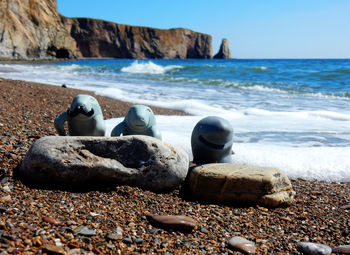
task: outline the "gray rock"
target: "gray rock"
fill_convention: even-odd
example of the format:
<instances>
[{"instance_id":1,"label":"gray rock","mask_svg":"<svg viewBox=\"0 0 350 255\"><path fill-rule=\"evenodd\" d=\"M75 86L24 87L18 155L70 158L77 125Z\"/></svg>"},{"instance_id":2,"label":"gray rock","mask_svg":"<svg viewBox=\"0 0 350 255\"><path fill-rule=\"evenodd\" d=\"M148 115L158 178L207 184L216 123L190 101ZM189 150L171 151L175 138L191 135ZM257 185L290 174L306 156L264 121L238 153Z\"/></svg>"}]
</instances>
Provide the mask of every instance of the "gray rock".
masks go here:
<instances>
[{"instance_id":1,"label":"gray rock","mask_svg":"<svg viewBox=\"0 0 350 255\"><path fill-rule=\"evenodd\" d=\"M341 254L350 254L350 245L341 245L343 246L339 246L332 249L332 253Z\"/></svg>"},{"instance_id":2,"label":"gray rock","mask_svg":"<svg viewBox=\"0 0 350 255\"><path fill-rule=\"evenodd\" d=\"M222 39L222 41L219 51L214 57L216 59L231 59L232 57L229 47L229 43L227 39L223 38L225 39Z\"/></svg>"},{"instance_id":3,"label":"gray rock","mask_svg":"<svg viewBox=\"0 0 350 255\"><path fill-rule=\"evenodd\" d=\"M303 254L308 255L327 255L331 254L332 250L329 246L317 243L307 242L298 242L297 245L297 250Z\"/></svg>"},{"instance_id":4,"label":"gray rock","mask_svg":"<svg viewBox=\"0 0 350 255\"><path fill-rule=\"evenodd\" d=\"M253 203L265 206L272 207L284 205L289 205L293 202L294 192L290 181L284 172L278 169L272 168L241 165L236 165L228 163L214 163L212 164L207 164L196 167L190 172L187 185L187 189L190 195L199 199L221 203Z\"/></svg>"},{"instance_id":5,"label":"gray rock","mask_svg":"<svg viewBox=\"0 0 350 255\"><path fill-rule=\"evenodd\" d=\"M127 244L131 244L133 242L131 237L130 236L126 236L128 237L123 238L123 242Z\"/></svg>"},{"instance_id":6,"label":"gray rock","mask_svg":"<svg viewBox=\"0 0 350 255\"><path fill-rule=\"evenodd\" d=\"M244 238L239 236L235 236L228 241L228 248L232 249L233 250L239 251L246 254L254 254L256 250L256 248L255 243Z\"/></svg>"},{"instance_id":7,"label":"gray rock","mask_svg":"<svg viewBox=\"0 0 350 255\"><path fill-rule=\"evenodd\" d=\"M73 230L74 234L76 234L86 236L92 236L96 235L96 230L92 230L86 227L86 226L80 225L82 226L79 226Z\"/></svg>"},{"instance_id":8,"label":"gray rock","mask_svg":"<svg viewBox=\"0 0 350 255\"><path fill-rule=\"evenodd\" d=\"M72 188L89 185L91 184L100 186L121 184L124 185L131 185L154 191L170 190L178 187L184 180L188 172L189 160L188 156L183 150L167 144L155 138L147 136L100 137L91 137L53 136L39 139L34 143L28 152L23 162L19 171L20 178L25 181L31 183L48 184L58 184Z\"/></svg>"}]
</instances>

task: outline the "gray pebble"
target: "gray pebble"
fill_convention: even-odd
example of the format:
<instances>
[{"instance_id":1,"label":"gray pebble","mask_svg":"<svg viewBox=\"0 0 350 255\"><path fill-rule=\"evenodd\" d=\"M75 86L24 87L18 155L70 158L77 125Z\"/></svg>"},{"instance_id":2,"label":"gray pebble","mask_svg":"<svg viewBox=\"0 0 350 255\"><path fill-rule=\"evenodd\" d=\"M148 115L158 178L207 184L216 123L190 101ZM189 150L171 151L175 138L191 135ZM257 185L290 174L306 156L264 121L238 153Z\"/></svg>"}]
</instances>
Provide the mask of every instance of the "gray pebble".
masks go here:
<instances>
[{"instance_id":1,"label":"gray pebble","mask_svg":"<svg viewBox=\"0 0 350 255\"><path fill-rule=\"evenodd\" d=\"M123 242L127 244L131 244L132 242L132 238L130 236L126 236L128 237L123 238Z\"/></svg>"},{"instance_id":2,"label":"gray pebble","mask_svg":"<svg viewBox=\"0 0 350 255\"><path fill-rule=\"evenodd\" d=\"M80 225L82 226L79 226L73 230L74 234L76 234L86 236L92 236L96 235L96 230L92 230L86 227L86 226Z\"/></svg>"},{"instance_id":3,"label":"gray pebble","mask_svg":"<svg viewBox=\"0 0 350 255\"><path fill-rule=\"evenodd\" d=\"M297 250L303 254L308 255L330 255L332 251L332 250L329 246L317 243L307 242L300 242L298 243L297 244Z\"/></svg>"}]
</instances>

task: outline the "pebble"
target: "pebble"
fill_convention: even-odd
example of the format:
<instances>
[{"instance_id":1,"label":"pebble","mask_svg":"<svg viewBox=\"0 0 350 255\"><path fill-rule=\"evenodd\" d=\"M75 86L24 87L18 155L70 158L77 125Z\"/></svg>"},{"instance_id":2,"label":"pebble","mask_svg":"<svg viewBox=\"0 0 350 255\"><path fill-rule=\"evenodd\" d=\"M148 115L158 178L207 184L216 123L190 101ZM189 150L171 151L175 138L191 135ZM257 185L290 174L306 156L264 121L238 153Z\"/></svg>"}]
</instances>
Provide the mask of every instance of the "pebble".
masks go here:
<instances>
[{"instance_id":1,"label":"pebble","mask_svg":"<svg viewBox=\"0 0 350 255\"><path fill-rule=\"evenodd\" d=\"M300 253L301 252L306 255L327 255L331 254L332 250L329 246L317 243L307 242L298 242L297 245L297 249Z\"/></svg>"},{"instance_id":2,"label":"pebble","mask_svg":"<svg viewBox=\"0 0 350 255\"><path fill-rule=\"evenodd\" d=\"M341 207L341 209L348 210L350 209L350 203L348 204L347 204Z\"/></svg>"},{"instance_id":3,"label":"pebble","mask_svg":"<svg viewBox=\"0 0 350 255\"><path fill-rule=\"evenodd\" d=\"M52 217L47 216L43 218L44 221L51 224L55 225L59 226L57 225L61 225L63 224L60 220L52 218Z\"/></svg>"},{"instance_id":4,"label":"pebble","mask_svg":"<svg viewBox=\"0 0 350 255\"><path fill-rule=\"evenodd\" d=\"M123 238L123 242L127 244L131 244L132 242L132 238L130 236L126 236L128 237Z\"/></svg>"},{"instance_id":5,"label":"pebble","mask_svg":"<svg viewBox=\"0 0 350 255\"><path fill-rule=\"evenodd\" d=\"M228 242L228 248L239 251L246 254L254 254L256 250L256 248L255 243L244 238L239 236L234 236L236 237L232 237Z\"/></svg>"},{"instance_id":6,"label":"pebble","mask_svg":"<svg viewBox=\"0 0 350 255\"><path fill-rule=\"evenodd\" d=\"M10 192L11 190L11 188L7 185L1 188L6 192Z\"/></svg>"},{"instance_id":7,"label":"pebble","mask_svg":"<svg viewBox=\"0 0 350 255\"><path fill-rule=\"evenodd\" d=\"M140 244L144 242L145 241L141 238L136 238L135 242L136 244Z\"/></svg>"},{"instance_id":8,"label":"pebble","mask_svg":"<svg viewBox=\"0 0 350 255\"><path fill-rule=\"evenodd\" d=\"M14 226L11 222L7 221L6 220L6 224L5 222L6 226L8 226L10 228L14 228Z\"/></svg>"},{"instance_id":9,"label":"pebble","mask_svg":"<svg viewBox=\"0 0 350 255\"><path fill-rule=\"evenodd\" d=\"M10 202L12 199L10 195L6 195L8 196L4 196L0 198L0 201L3 202Z\"/></svg>"},{"instance_id":10,"label":"pebble","mask_svg":"<svg viewBox=\"0 0 350 255\"><path fill-rule=\"evenodd\" d=\"M343 246L339 246L332 249L332 253L343 254L350 254L350 245L341 245Z\"/></svg>"},{"instance_id":11,"label":"pebble","mask_svg":"<svg viewBox=\"0 0 350 255\"><path fill-rule=\"evenodd\" d=\"M181 215L162 215L146 214L146 216L149 222L153 225L157 227L159 227L176 230L183 231L192 231L196 226L196 221L190 217Z\"/></svg>"},{"instance_id":12,"label":"pebble","mask_svg":"<svg viewBox=\"0 0 350 255\"><path fill-rule=\"evenodd\" d=\"M113 233L108 233L106 236L107 239L109 240L118 241L116 240L121 240L123 236L121 235L123 234Z\"/></svg>"},{"instance_id":13,"label":"pebble","mask_svg":"<svg viewBox=\"0 0 350 255\"><path fill-rule=\"evenodd\" d=\"M44 245L42 248L42 250L45 254L45 252L49 254L66 255L66 253L63 247L51 245Z\"/></svg>"},{"instance_id":14,"label":"pebble","mask_svg":"<svg viewBox=\"0 0 350 255\"><path fill-rule=\"evenodd\" d=\"M92 236L96 235L96 230L92 230L86 227L86 226L80 225L82 226L79 226L73 230L74 234L76 234L86 236Z\"/></svg>"},{"instance_id":15,"label":"pebble","mask_svg":"<svg viewBox=\"0 0 350 255\"><path fill-rule=\"evenodd\" d=\"M200 228L200 232L205 233L206 234L210 232L206 229L207 228L202 227Z\"/></svg>"},{"instance_id":16,"label":"pebble","mask_svg":"<svg viewBox=\"0 0 350 255\"><path fill-rule=\"evenodd\" d=\"M79 255L83 254L80 248L75 248L70 250L69 250L67 254L68 255Z\"/></svg>"}]
</instances>

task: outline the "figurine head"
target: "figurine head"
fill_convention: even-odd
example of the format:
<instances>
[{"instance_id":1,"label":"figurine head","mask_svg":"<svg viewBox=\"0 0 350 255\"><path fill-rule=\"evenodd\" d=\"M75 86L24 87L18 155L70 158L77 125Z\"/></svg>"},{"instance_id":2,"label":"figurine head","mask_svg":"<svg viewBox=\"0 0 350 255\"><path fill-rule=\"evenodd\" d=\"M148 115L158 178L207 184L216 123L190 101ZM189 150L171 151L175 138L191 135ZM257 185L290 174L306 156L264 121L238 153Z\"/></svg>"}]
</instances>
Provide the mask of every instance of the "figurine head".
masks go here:
<instances>
[{"instance_id":1,"label":"figurine head","mask_svg":"<svg viewBox=\"0 0 350 255\"><path fill-rule=\"evenodd\" d=\"M155 119L153 111L148 107L143 105L133 105L129 110L125 118L125 122L127 123L128 127L137 132L138 131L142 132L143 131L150 128L151 127L155 124Z\"/></svg>"},{"instance_id":2,"label":"figurine head","mask_svg":"<svg viewBox=\"0 0 350 255\"><path fill-rule=\"evenodd\" d=\"M67 115L72 118L83 119L88 119L92 118L96 115L98 114L102 114L101 108L100 108L99 104L95 98L89 95L81 94L79 94L74 98L70 107L67 112Z\"/></svg>"},{"instance_id":3,"label":"figurine head","mask_svg":"<svg viewBox=\"0 0 350 255\"><path fill-rule=\"evenodd\" d=\"M233 129L231 125L226 119L219 117L214 116L210 116L203 119L198 122L194 128L192 133L191 142L192 149L193 155L193 162L197 164L218 163L232 163L232 156L233 134Z\"/></svg>"}]
</instances>

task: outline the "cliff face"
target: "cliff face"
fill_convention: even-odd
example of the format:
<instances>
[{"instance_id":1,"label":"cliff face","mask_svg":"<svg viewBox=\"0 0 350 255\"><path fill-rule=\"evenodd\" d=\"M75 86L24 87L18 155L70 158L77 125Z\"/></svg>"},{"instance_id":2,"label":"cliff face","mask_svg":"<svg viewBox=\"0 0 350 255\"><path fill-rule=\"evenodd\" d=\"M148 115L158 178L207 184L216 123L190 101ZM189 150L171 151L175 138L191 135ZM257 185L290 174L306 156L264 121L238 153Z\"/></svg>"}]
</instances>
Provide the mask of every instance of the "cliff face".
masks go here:
<instances>
[{"instance_id":1,"label":"cliff face","mask_svg":"<svg viewBox=\"0 0 350 255\"><path fill-rule=\"evenodd\" d=\"M0 5L0 58L25 59L32 58L36 59L90 57L102 58L212 58L211 36L186 29L171 29L167 30L123 25L106 21L84 18L67 18L60 15L57 11L56 0L1 0Z\"/></svg>"},{"instance_id":2,"label":"cliff face","mask_svg":"<svg viewBox=\"0 0 350 255\"><path fill-rule=\"evenodd\" d=\"M1 0L0 5L0 57L7 58L21 59L34 58L72 58L81 55L77 49L75 40L69 34L61 22L60 16L57 11L56 0L47 0L43 1L37 0Z\"/></svg>"},{"instance_id":3,"label":"cliff face","mask_svg":"<svg viewBox=\"0 0 350 255\"><path fill-rule=\"evenodd\" d=\"M92 57L133 58L137 58L141 59L146 58L211 58L212 54L211 41L211 36L199 33L186 29L171 29L167 30L123 25L106 21L86 18L77 18L73 19L62 17L62 21L71 35L76 41L81 52L84 57Z\"/></svg>"}]
</instances>

